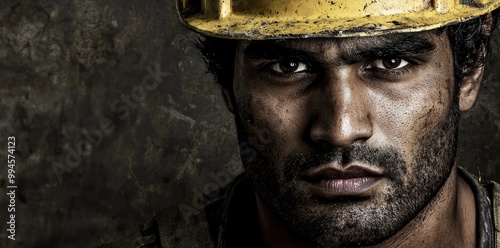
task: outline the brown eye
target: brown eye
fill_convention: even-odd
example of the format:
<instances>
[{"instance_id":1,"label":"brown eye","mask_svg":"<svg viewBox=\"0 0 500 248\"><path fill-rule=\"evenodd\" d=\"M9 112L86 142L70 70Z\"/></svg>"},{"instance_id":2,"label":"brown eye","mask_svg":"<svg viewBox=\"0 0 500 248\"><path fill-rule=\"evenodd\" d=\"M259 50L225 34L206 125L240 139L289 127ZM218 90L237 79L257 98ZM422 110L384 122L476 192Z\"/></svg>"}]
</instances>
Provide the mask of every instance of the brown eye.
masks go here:
<instances>
[{"instance_id":1,"label":"brown eye","mask_svg":"<svg viewBox=\"0 0 500 248\"><path fill-rule=\"evenodd\" d=\"M273 64L271 67L272 70L279 73L289 74L301 72L309 70L308 66L304 63L293 61L281 61Z\"/></svg>"},{"instance_id":2,"label":"brown eye","mask_svg":"<svg viewBox=\"0 0 500 248\"><path fill-rule=\"evenodd\" d=\"M392 69L396 68L400 66L402 62L402 60L398 58L392 58L390 59L384 59L382 62L385 68L388 69Z\"/></svg>"},{"instance_id":3,"label":"brown eye","mask_svg":"<svg viewBox=\"0 0 500 248\"><path fill-rule=\"evenodd\" d=\"M384 59L380 59L373 61L372 65L369 66L369 68L374 68L387 70L391 70L400 69L408 65L410 63L409 62L403 59L399 58L382 58Z\"/></svg>"}]
</instances>

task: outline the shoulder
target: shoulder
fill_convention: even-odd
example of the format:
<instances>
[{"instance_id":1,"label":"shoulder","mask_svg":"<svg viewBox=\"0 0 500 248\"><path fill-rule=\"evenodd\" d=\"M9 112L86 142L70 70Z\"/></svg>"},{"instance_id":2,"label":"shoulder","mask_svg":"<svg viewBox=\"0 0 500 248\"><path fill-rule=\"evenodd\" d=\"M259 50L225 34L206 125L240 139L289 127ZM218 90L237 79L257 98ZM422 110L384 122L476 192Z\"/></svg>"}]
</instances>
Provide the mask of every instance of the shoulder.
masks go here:
<instances>
[{"instance_id":1,"label":"shoulder","mask_svg":"<svg viewBox=\"0 0 500 248\"><path fill-rule=\"evenodd\" d=\"M149 220L144 224L139 226L137 230L132 234L116 242L105 244L99 248L144 248L161 247L158 232L158 226L155 218Z\"/></svg>"},{"instance_id":2,"label":"shoulder","mask_svg":"<svg viewBox=\"0 0 500 248\"><path fill-rule=\"evenodd\" d=\"M244 180L245 176L241 175L233 180L227 185L210 194L197 197L201 202L185 204L181 204L164 208L157 212L156 216L145 224L140 226L136 232L129 236L117 242L101 246L101 248L122 248L177 247L182 248L186 247L193 248L199 247L202 248L213 247L213 243L217 243L218 232L223 224L223 220L229 203L229 198L234 198L235 188ZM237 196L240 193L236 192Z\"/></svg>"},{"instance_id":3,"label":"shoulder","mask_svg":"<svg viewBox=\"0 0 500 248\"><path fill-rule=\"evenodd\" d=\"M474 194L475 199L477 224L476 232L478 244L478 247L500 247L500 237L499 232L500 228L500 187L497 183L492 181L486 182L479 178L471 174L459 166L459 175L467 182Z\"/></svg>"},{"instance_id":4,"label":"shoulder","mask_svg":"<svg viewBox=\"0 0 500 248\"><path fill-rule=\"evenodd\" d=\"M491 203L492 225L493 225L492 229L494 238L493 240L494 246L492 247L500 247L500 184L494 181L490 181L490 182L485 183L485 187L488 189L490 198L491 198Z\"/></svg>"},{"instance_id":5,"label":"shoulder","mask_svg":"<svg viewBox=\"0 0 500 248\"><path fill-rule=\"evenodd\" d=\"M100 248L148 248L171 247L187 248L204 247L211 247L211 242L209 236L207 225L199 215L188 220L184 220L179 210L174 207L169 207L159 211L155 217L139 227L134 233L118 241L101 246Z\"/></svg>"},{"instance_id":6,"label":"shoulder","mask_svg":"<svg viewBox=\"0 0 500 248\"><path fill-rule=\"evenodd\" d=\"M490 190L490 196L492 201L493 211L493 217L495 228L496 230L500 230L500 185L496 182L492 181L490 182L489 182L487 186Z\"/></svg>"},{"instance_id":7,"label":"shoulder","mask_svg":"<svg viewBox=\"0 0 500 248\"><path fill-rule=\"evenodd\" d=\"M201 201L189 204L180 204L176 207L171 207L163 209L156 215L162 247L186 247L193 248L197 247L204 248L212 247L220 242L220 231L224 229L228 209L233 201L235 195L241 194L237 190L246 177L243 174L238 176L226 185L212 192L196 198Z\"/></svg>"}]
</instances>

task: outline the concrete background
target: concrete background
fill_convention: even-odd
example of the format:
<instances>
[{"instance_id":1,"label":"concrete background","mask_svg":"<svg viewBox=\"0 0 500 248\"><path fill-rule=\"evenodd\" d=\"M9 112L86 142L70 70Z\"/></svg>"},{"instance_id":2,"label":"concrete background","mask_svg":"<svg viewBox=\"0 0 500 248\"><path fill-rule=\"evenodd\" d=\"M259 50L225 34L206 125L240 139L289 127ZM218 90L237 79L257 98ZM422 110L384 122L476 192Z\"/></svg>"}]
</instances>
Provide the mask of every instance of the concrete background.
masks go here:
<instances>
[{"instance_id":1,"label":"concrete background","mask_svg":"<svg viewBox=\"0 0 500 248\"><path fill-rule=\"evenodd\" d=\"M215 183L211 175L221 173L234 174L240 170L237 147L231 115L226 111L218 89L204 73L204 65L191 44L196 36L181 27L175 15L174 1L168 0L86 0L47 0L43 1L3 0L0 4L0 169L0 247L93 247L125 236L163 207L182 205L192 206L193 194ZM481 170L483 178L500 180L498 165L500 161L500 69L500 35L497 33L479 101L471 112L464 116L460 132L459 164L474 172ZM7 240L7 139L10 135L16 137L16 241Z\"/></svg>"}]
</instances>

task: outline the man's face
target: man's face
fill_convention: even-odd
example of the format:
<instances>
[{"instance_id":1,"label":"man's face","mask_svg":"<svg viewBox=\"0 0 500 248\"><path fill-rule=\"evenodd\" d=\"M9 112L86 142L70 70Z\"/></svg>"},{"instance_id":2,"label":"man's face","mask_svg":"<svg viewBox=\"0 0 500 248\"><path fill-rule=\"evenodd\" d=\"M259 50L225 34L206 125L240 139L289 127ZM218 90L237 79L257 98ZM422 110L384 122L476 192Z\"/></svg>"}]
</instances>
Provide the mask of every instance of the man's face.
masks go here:
<instances>
[{"instance_id":1,"label":"man's face","mask_svg":"<svg viewBox=\"0 0 500 248\"><path fill-rule=\"evenodd\" d=\"M241 152L244 167L255 189L260 203L293 233L307 242L327 242L334 246L352 246L376 244L388 238L407 224L431 201L449 176L454 163L456 135L457 113L453 73L453 59L446 33L428 32L375 37L335 39L304 39L300 40L240 42L236 54L233 90L225 90L233 95L233 110L235 114L240 142L244 145Z\"/></svg>"}]
</instances>

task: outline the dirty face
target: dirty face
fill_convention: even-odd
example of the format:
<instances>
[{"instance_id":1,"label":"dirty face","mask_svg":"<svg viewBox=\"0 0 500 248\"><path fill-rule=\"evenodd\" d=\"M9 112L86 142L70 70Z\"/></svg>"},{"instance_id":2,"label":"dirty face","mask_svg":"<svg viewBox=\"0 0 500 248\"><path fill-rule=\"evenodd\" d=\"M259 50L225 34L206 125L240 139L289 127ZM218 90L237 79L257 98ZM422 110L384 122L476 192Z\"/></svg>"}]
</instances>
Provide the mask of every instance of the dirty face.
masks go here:
<instances>
[{"instance_id":1,"label":"dirty face","mask_svg":"<svg viewBox=\"0 0 500 248\"><path fill-rule=\"evenodd\" d=\"M229 109L235 114L244 167L256 191L260 204L295 235L309 243L326 242L334 246L353 246L377 244L391 236L412 220L433 198L447 179L454 164L458 108L453 73L453 60L447 34L431 31L427 32L361 38L284 40L280 41L243 41L239 44L235 61L235 75L232 90L225 89Z\"/></svg>"}]
</instances>

